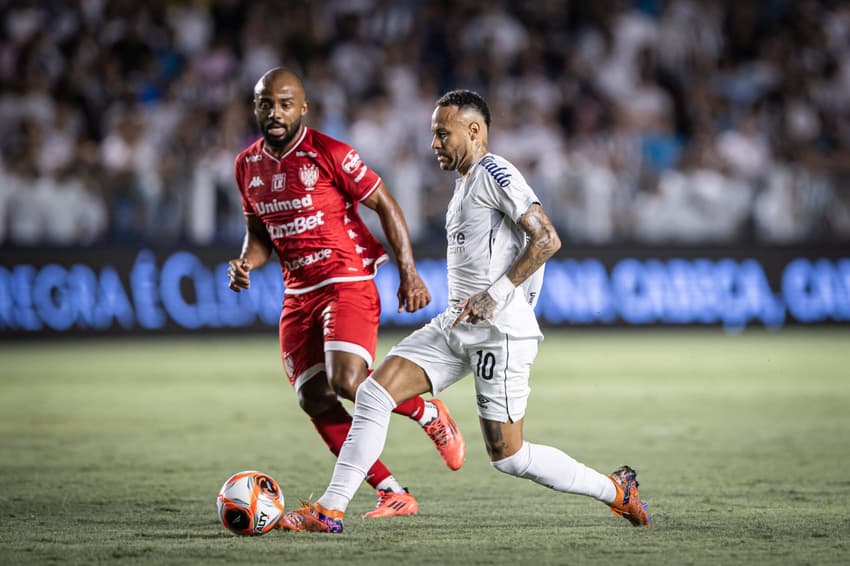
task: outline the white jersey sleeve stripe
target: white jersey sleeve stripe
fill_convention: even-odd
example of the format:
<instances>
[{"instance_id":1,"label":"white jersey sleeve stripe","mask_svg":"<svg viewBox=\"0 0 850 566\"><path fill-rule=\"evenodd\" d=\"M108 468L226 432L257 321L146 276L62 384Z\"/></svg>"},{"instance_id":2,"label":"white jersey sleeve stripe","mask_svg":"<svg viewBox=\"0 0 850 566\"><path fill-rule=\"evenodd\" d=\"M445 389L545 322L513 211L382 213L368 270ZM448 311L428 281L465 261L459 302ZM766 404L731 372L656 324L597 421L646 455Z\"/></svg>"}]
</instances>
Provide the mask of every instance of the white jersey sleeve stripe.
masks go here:
<instances>
[{"instance_id":1,"label":"white jersey sleeve stripe","mask_svg":"<svg viewBox=\"0 0 850 566\"><path fill-rule=\"evenodd\" d=\"M375 184L359 199L360 201L361 202L365 200L371 196L371 194L377 190L378 186L382 183L382 179L379 177Z\"/></svg>"}]
</instances>

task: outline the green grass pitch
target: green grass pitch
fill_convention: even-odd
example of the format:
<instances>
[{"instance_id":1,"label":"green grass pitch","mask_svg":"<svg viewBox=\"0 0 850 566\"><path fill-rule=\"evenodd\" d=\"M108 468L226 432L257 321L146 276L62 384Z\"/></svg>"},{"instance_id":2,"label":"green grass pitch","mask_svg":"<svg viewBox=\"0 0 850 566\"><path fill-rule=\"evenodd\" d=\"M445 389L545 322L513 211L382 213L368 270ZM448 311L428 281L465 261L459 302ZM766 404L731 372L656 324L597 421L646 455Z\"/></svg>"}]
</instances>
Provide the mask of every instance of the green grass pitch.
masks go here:
<instances>
[{"instance_id":1,"label":"green grass pitch","mask_svg":"<svg viewBox=\"0 0 850 566\"><path fill-rule=\"evenodd\" d=\"M467 462L461 471L449 472L424 434L405 418L394 416L384 460L397 477L420 499L420 513L413 518L361 520L360 516L375 504L374 494L365 486L351 505L344 535L273 532L259 538L237 538L218 524L213 498L228 475L244 469L261 469L280 481L291 509L299 497L320 496L331 475L333 459L301 411L281 369L275 336L20 342L0 343L0 563L5 564L441 564L836 564L850 561L850 330L751 330L733 337L717 329L664 331L549 330L535 364L525 430L527 440L555 445L602 472L626 462L640 471L641 493L656 520L652 529L634 529L593 500L559 493L491 470L480 439L471 380L464 380L443 394L468 440ZM379 346L382 354L398 336L387 333Z\"/></svg>"}]
</instances>

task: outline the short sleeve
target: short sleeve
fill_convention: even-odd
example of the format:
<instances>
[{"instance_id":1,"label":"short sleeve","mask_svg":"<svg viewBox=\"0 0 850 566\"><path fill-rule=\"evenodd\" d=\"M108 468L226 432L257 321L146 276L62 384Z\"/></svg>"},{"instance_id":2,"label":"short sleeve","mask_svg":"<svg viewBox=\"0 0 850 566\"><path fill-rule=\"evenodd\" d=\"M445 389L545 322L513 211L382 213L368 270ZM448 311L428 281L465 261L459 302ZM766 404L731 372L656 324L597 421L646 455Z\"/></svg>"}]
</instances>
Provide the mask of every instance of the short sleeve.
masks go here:
<instances>
[{"instance_id":1,"label":"short sleeve","mask_svg":"<svg viewBox=\"0 0 850 566\"><path fill-rule=\"evenodd\" d=\"M539 203L539 199L520 172L508 162L503 160L497 162L491 159L489 162L485 161L481 164L482 169L478 174L482 177L483 187L481 198L485 205L500 211L517 223L522 215L526 213L532 204Z\"/></svg>"},{"instance_id":2,"label":"short sleeve","mask_svg":"<svg viewBox=\"0 0 850 566\"><path fill-rule=\"evenodd\" d=\"M330 160L337 180L338 188L351 197L354 201L361 201L369 197L377 188L381 182L380 176L368 167L362 160L357 151L345 143L337 142L330 149Z\"/></svg>"}]
</instances>

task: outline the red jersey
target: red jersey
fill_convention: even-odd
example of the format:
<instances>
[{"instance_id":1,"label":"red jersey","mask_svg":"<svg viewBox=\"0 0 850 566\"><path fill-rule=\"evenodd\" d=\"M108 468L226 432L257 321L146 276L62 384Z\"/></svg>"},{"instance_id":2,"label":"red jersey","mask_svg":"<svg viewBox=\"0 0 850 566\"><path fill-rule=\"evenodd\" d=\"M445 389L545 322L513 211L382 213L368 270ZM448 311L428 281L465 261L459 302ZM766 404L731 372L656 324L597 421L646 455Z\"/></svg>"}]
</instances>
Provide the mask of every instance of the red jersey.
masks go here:
<instances>
[{"instance_id":1,"label":"red jersey","mask_svg":"<svg viewBox=\"0 0 850 566\"><path fill-rule=\"evenodd\" d=\"M381 183L380 177L362 162L357 152L348 145L311 128L303 127L295 145L279 158L265 151L262 137L238 155L235 162L235 174L246 215L257 215L265 225L280 261L287 294L301 294L334 282L367 280L374 277L377 266L389 259L381 245L364 224L357 211L358 203L371 195Z\"/></svg>"}]
</instances>

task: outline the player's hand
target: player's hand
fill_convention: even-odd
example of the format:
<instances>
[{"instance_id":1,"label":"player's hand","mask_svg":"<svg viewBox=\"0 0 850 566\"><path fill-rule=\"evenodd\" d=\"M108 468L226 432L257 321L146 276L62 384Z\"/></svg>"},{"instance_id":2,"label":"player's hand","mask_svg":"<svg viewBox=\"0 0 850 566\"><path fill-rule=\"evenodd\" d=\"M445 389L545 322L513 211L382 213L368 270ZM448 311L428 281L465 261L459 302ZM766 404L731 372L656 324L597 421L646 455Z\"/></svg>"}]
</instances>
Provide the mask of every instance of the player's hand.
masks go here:
<instances>
[{"instance_id":1,"label":"player's hand","mask_svg":"<svg viewBox=\"0 0 850 566\"><path fill-rule=\"evenodd\" d=\"M427 287L421 279L417 272L414 270L412 271L400 273L400 284L397 292L398 304L398 312L406 311L412 313L428 305L431 301L431 296Z\"/></svg>"},{"instance_id":2,"label":"player's hand","mask_svg":"<svg viewBox=\"0 0 850 566\"><path fill-rule=\"evenodd\" d=\"M229 280L229 288L235 292L239 292L243 289L250 289L250 280L249 273L252 268L251 264L246 259L240 258L230 260L227 272Z\"/></svg>"},{"instance_id":3,"label":"player's hand","mask_svg":"<svg viewBox=\"0 0 850 566\"><path fill-rule=\"evenodd\" d=\"M490 319L494 314L497 304L495 300L484 290L462 301L456 306L462 310L451 326L454 329L460 322L465 321L475 324L483 320Z\"/></svg>"}]
</instances>

